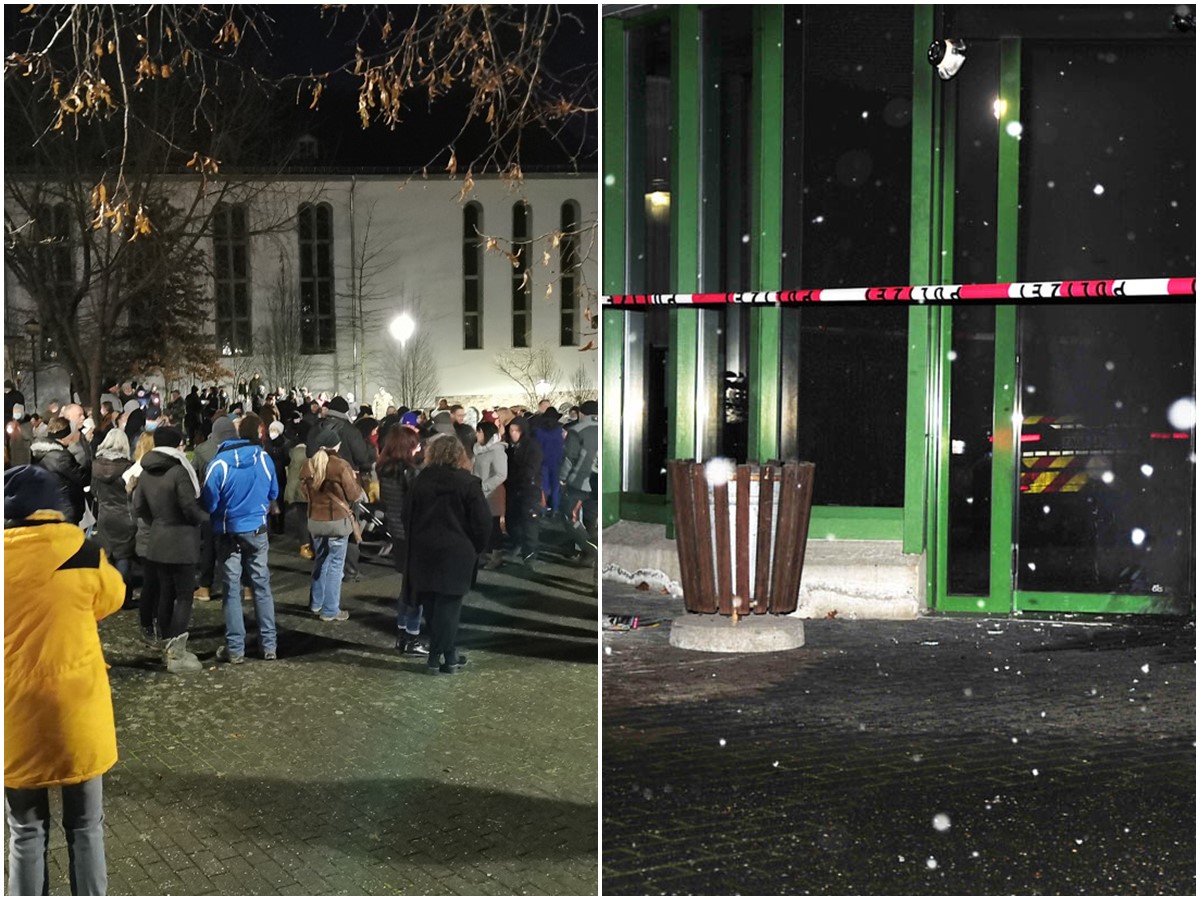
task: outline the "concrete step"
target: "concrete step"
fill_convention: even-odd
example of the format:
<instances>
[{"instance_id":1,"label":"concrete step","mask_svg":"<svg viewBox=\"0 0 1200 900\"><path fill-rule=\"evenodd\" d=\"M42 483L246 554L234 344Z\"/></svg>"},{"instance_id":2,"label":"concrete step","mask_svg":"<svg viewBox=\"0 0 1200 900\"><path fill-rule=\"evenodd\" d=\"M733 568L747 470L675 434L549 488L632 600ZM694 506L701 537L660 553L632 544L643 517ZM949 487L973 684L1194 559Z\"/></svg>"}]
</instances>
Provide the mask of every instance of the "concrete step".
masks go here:
<instances>
[{"instance_id":1,"label":"concrete step","mask_svg":"<svg viewBox=\"0 0 1200 900\"><path fill-rule=\"evenodd\" d=\"M904 554L899 541L815 540L809 537L796 615L803 618L911 619L925 612L925 556ZM682 597L679 560L675 541L667 539L664 525L622 521L602 531L603 578L625 584L647 583L652 590L667 590Z\"/></svg>"}]
</instances>

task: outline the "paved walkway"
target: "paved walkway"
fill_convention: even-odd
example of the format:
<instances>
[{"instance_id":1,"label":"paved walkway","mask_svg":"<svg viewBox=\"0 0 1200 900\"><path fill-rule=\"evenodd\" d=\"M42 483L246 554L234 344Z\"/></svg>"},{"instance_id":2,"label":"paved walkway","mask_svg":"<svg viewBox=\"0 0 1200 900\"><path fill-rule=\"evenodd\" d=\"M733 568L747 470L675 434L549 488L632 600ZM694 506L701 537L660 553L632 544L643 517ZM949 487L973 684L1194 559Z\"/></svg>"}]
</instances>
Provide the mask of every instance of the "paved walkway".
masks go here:
<instances>
[{"instance_id":1,"label":"paved walkway","mask_svg":"<svg viewBox=\"0 0 1200 900\"><path fill-rule=\"evenodd\" d=\"M595 589L591 570L546 562L535 576L518 566L481 574L479 588L468 597L460 636L470 664L459 676L427 677L423 661L398 657L393 648L396 577L389 564L364 563L362 582L344 585L343 604L352 616L345 624L323 624L306 613L308 564L294 552L295 542L280 541L271 554L280 642L277 663L253 657L235 667L212 660L223 635L220 603L197 604L191 644L207 667L198 676L171 677L136 639L137 612L124 610L101 624L116 709L120 762L105 780L110 894L595 894L597 886L597 653ZM55 893L67 893L65 842L60 829L54 838L51 874Z\"/></svg>"},{"instance_id":2,"label":"paved walkway","mask_svg":"<svg viewBox=\"0 0 1200 900\"><path fill-rule=\"evenodd\" d=\"M810 621L805 648L780 654L708 655L669 647L669 625L604 636L603 810L602 885L605 894L1161 894L1196 895L1195 621L1135 618L926 618L911 621ZM603 611L669 620L684 613L679 600L605 583Z\"/></svg>"}]
</instances>

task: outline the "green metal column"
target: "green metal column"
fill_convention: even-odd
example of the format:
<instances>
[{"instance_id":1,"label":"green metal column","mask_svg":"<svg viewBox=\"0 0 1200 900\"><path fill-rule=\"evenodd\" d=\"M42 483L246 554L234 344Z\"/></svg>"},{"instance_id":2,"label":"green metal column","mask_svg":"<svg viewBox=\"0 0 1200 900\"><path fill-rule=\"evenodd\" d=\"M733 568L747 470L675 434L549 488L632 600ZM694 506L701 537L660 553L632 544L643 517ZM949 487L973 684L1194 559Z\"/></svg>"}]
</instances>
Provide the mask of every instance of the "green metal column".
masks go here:
<instances>
[{"instance_id":1,"label":"green metal column","mask_svg":"<svg viewBox=\"0 0 1200 900\"><path fill-rule=\"evenodd\" d=\"M910 284L927 284L934 280L933 260L939 258L933 214L939 182L934 170L939 144L935 115L940 94L936 88L934 71L926 62L926 50L933 37L933 6L917 5L914 9L913 70L913 114L910 229ZM926 546L931 458L929 442L933 427L930 416L936 383L930 370L931 317L929 309L922 307L909 310L908 368L905 445L905 484L902 547L905 553L920 553Z\"/></svg>"},{"instance_id":2,"label":"green metal column","mask_svg":"<svg viewBox=\"0 0 1200 900\"><path fill-rule=\"evenodd\" d=\"M623 20L606 17L602 30L604 121L606 126L602 131L604 170L602 174L602 236L602 292L615 295L625 290L626 152L626 37ZM601 427L602 441L602 495L603 525L619 521L622 468L621 441L622 404L624 371L624 313L619 310L603 310L601 315L602 393Z\"/></svg>"},{"instance_id":3,"label":"green metal column","mask_svg":"<svg viewBox=\"0 0 1200 900\"><path fill-rule=\"evenodd\" d=\"M776 290L785 287L781 282L783 166L783 131L784 11L782 5L754 6L755 73L752 86L751 135L752 180L751 290ZM779 454L781 310L777 307L757 308L751 310L749 394L749 460L765 462Z\"/></svg>"},{"instance_id":4,"label":"green metal column","mask_svg":"<svg viewBox=\"0 0 1200 900\"><path fill-rule=\"evenodd\" d=\"M672 8L671 53L672 75L672 120L674 124L671 165L671 228L672 290L681 293L693 293L699 290L699 229L701 198L699 150L701 143L700 102L701 91L699 54L700 12L695 4ZM668 358L669 435L668 458L689 460L695 454L696 433L695 414L698 311L694 309L672 309Z\"/></svg>"},{"instance_id":5,"label":"green metal column","mask_svg":"<svg viewBox=\"0 0 1200 900\"><path fill-rule=\"evenodd\" d=\"M990 594L991 604L1011 606L1013 590L1014 517L1017 488L1017 464L1019 424L1013 420L1017 407L1017 308L1011 304L996 307L996 327L992 474L991 544L992 548ZM1017 274L1020 143L1018 136L1009 134L1009 124L1020 122L1021 48L1020 39L1003 39L1001 43L1000 78L1001 115L998 140L999 144L997 214L997 282L1015 281Z\"/></svg>"}]
</instances>

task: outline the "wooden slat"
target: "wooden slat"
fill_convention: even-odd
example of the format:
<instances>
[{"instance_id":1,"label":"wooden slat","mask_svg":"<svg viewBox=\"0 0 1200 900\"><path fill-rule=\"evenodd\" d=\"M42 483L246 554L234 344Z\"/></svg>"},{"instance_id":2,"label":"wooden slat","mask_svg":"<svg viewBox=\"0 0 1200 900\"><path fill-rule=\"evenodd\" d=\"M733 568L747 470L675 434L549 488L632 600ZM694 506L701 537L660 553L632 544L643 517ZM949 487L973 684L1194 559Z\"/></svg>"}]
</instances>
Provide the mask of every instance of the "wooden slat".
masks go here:
<instances>
[{"instance_id":1,"label":"wooden slat","mask_svg":"<svg viewBox=\"0 0 1200 900\"><path fill-rule=\"evenodd\" d=\"M773 513L774 480L775 470L773 466L767 465L759 468L759 497L756 572L754 592L755 614L763 614L767 612L769 600L770 574L770 548Z\"/></svg>"},{"instance_id":2,"label":"wooden slat","mask_svg":"<svg viewBox=\"0 0 1200 900\"><path fill-rule=\"evenodd\" d=\"M713 514L716 543L715 554L717 586L717 597L721 615L731 615L733 611L732 600L733 591L732 582L732 569L731 542L729 518L729 492L727 483L714 485L712 490L714 505Z\"/></svg>"},{"instance_id":3,"label":"wooden slat","mask_svg":"<svg viewBox=\"0 0 1200 900\"><path fill-rule=\"evenodd\" d=\"M780 498L779 520L775 544L774 569L772 573L769 611L773 614L779 614L788 604L787 594L792 578L791 563L797 526L797 497L796 483L797 475L795 463L787 463L783 466L778 487Z\"/></svg>"},{"instance_id":4,"label":"wooden slat","mask_svg":"<svg viewBox=\"0 0 1200 900\"><path fill-rule=\"evenodd\" d=\"M716 581L713 566L713 551L711 543L712 525L710 518L708 500L708 486L704 464L694 462L689 464L689 478L693 501L693 513L695 517L695 533L697 537L697 558L700 580L701 595L697 606L700 612L715 613L718 609Z\"/></svg>"},{"instance_id":5,"label":"wooden slat","mask_svg":"<svg viewBox=\"0 0 1200 900\"><path fill-rule=\"evenodd\" d=\"M698 544L693 506L693 497L689 480L690 464L686 461L672 460L667 462L673 502L677 548L680 561L681 579L686 609L690 612L699 612L699 598L702 593L696 556Z\"/></svg>"},{"instance_id":6,"label":"wooden slat","mask_svg":"<svg viewBox=\"0 0 1200 900\"><path fill-rule=\"evenodd\" d=\"M751 466L741 465L737 467L736 498L736 536L735 553L736 569L735 573L736 595L740 597L742 602L740 613L744 614L750 611L749 605L751 600L750 583L750 531L749 502L751 475Z\"/></svg>"},{"instance_id":7,"label":"wooden slat","mask_svg":"<svg viewBox=\"0 0 1200 900\"><path fill-rule=\"evenodd\" d=\"M794 562L790 569L792 576L787 595L791 598L790 607L783 608L779 612L786 613L794 612L797 607L809 528L815 473L815 465L811 463L800 463L797 468L797 473L800 484L797 497L796 535L794 541Z\"/></svg>"}]
</instances>

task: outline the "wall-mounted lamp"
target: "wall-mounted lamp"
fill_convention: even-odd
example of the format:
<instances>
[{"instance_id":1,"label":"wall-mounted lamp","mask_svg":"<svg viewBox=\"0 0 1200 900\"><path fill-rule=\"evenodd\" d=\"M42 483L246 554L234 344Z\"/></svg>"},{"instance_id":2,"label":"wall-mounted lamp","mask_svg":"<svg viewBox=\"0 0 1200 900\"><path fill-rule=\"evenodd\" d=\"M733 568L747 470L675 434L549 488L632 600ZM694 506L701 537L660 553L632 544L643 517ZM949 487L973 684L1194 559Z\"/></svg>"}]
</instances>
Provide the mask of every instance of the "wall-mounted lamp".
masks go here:
<instances>
[{"instance_id":1,"label":"wall-mounted lamp","mask_svg":"<svg viewBox=\"0 0 1200 900\"><path fill-rule=\"evenodd\" d=\"M661 220L669 217L671 198L670 193L667 189L666 182L661 179L654 179L651 185L651 189L645 194L645 207L647 216L656 220Z\"/></svg>"},{"instance_id":2,"label":"wall-mounted lamp","mask_svg":"<svg viewBox=\"0 0 1200 900\"><path fill-rule=\"evenodd\" d=\"M944 39L930 44L928 51L928 60L930 65L935 67L938 75L942 80L947 81L954 78L966 60L966 42L960 39Z\"/></svg>"}]
</instances>

